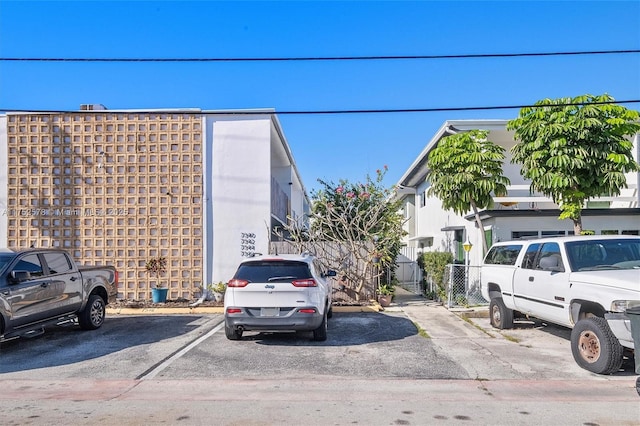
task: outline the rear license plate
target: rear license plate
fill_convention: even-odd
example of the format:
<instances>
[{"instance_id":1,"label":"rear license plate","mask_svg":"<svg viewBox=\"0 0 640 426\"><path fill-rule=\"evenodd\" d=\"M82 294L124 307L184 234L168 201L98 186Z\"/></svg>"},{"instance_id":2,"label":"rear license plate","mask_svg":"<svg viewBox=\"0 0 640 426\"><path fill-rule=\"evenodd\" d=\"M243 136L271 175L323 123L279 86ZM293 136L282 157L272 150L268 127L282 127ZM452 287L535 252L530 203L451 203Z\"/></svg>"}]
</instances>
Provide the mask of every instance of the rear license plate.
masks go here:
<instances>
[{"instance_id":1,"label":"rear license plate","mask_svg":"<svg viewBox=\"0 0 640 426\"><path fill-rule=\"evenodd\" d=\"M269 317L274 316L278 316L279 314L279 308L275 307L277 308L261 308L261 316L267 316Z\"/></svg>"}]
</instances>

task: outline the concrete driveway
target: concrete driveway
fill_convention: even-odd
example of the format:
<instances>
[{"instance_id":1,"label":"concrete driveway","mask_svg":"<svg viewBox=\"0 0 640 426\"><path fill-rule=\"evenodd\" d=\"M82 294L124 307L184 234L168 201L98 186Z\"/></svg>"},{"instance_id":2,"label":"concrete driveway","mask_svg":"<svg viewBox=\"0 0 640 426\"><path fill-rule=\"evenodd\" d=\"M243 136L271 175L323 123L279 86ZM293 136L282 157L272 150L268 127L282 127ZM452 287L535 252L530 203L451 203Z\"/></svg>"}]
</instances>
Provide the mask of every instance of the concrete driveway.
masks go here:
<instances>
[{"instance_id":1,"label":"concrete driveway","mask_svg":"<svg viewBox=\"0 0 640 426\"><path fill-rule=\"evenodd\" d=\"M626 359L618 374L607 376L598 375L580 368L573 359L570 346L570 329L539 321L517 320L514 329L498 330L490 325L487 308L448 310L440 304L434 303L400 290L396 298L396 305L386 310L401 311L428 333L437 348L448 355L466 370L469 377L491 379L568 379L619 380L628 381L630 376L635 376L633 359Z\"/></svg>"}]
</instances>

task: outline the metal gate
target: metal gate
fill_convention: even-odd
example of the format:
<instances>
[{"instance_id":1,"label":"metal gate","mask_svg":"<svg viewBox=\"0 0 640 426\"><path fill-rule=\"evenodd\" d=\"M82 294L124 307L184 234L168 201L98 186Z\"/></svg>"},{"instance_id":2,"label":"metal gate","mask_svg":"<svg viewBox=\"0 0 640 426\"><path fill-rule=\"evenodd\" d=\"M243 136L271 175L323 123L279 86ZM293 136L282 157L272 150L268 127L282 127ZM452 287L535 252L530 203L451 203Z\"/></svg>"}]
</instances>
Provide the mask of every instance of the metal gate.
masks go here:
<instances>
[{"instance_id":1,"label":"metal gate","mask_svg":"<svg viewBox=\"0 0 640 426\"><path fill-rule=\"evenodd\" d=\"M444 279L447 286L447 300L446 302L448 307L459 306L470 306L485 305L489 303L482 297L480 286L480 266L475 266L454 264L450 264L447 268Z\"/></svg>"},{"instance_id":2,"label":"metal gate","mask_svg":"<svg viewBox=\"0 0 640 426\"><path fill-rule=\"evenodd\" d=\"M406 290L415 294L422 294L421 282L422 280L422 272L418 266L417 259L418 252L416 248L402 247L401 251L396 260L397 267L395 273L395 275L398 280L400 286Z\"/></svg>"}]
</instances>

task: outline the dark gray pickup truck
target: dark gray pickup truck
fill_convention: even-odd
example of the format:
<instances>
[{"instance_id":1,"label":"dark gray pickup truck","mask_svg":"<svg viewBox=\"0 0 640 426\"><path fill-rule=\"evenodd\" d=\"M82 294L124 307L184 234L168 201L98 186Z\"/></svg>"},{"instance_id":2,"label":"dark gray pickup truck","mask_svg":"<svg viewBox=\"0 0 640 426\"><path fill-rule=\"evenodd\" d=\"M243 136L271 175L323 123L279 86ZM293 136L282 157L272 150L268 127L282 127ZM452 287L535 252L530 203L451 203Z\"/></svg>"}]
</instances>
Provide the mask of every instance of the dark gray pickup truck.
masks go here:
<instances>
[{"instance_id":1,"label":"dark gray pickup truck","mask_svg":"<svg viewBox=\"0 0 640 426\"><path fill-rule=\"evenodd\" d=\"M77 266L72 258L63 250L51 249L32 249L21 251L15 251L8 249L0 249L0 340L6 340L22 336L31 336L42 334L46 325L77 322L82 329L90 330L99 328L104 322L107 303L116 299L117 291L117 272L113 266Z\"/></svg>"}]
</instances>

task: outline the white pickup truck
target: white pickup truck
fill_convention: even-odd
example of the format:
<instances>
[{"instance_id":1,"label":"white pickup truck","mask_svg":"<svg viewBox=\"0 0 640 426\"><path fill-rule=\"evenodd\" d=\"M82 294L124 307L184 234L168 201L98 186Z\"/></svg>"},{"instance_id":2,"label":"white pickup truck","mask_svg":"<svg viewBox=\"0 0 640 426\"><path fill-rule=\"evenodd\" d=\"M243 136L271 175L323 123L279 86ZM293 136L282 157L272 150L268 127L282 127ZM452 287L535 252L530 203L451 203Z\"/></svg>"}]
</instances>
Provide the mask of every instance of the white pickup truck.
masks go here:
<instances>
[{"instance_id":1,"label":"white pickup truck","mask_svg":"<svg viewBox=\"0 0 640 426\"><path fill-rule=\"evenodd\" d=\"M571 347L575 361L584 369L600 374L609 374L618 371L622 363L624 348L634 350L630 320L625 314L626 310L640 305L640 236L604 236L600 235L550 238L525 241L500 242L493 245L485 257L481 272L481 290L485 299L490 301L489 313L492 326L501 329L512 328L514 315L522 314L571 328Z\"/></svg>"}]
</instances>

